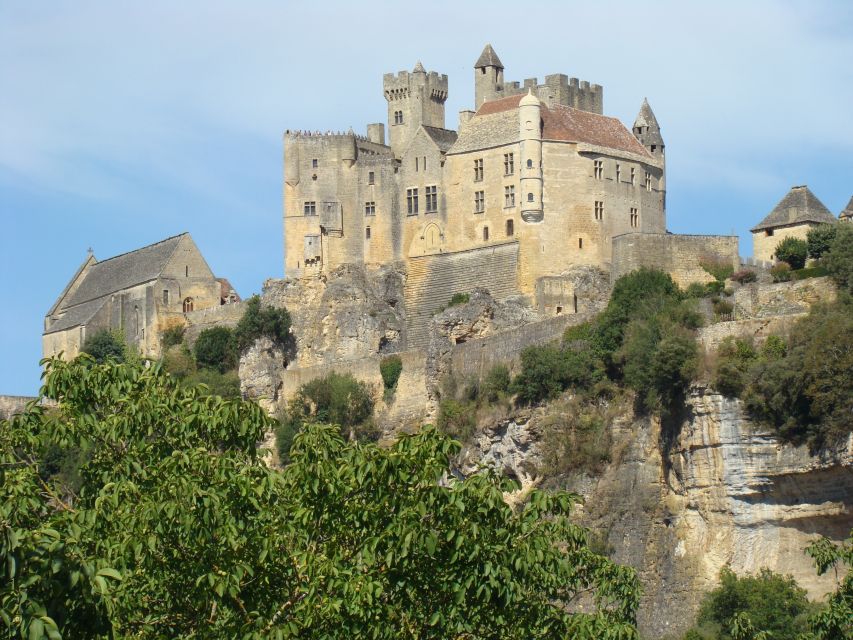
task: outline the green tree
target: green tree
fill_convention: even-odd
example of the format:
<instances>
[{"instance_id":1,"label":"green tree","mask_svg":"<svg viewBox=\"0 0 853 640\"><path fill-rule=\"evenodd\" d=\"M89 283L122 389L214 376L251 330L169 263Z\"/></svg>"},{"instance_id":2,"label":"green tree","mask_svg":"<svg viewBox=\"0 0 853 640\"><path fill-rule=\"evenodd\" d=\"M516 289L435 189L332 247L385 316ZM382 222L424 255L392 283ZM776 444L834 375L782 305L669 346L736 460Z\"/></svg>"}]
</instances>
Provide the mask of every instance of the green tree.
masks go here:
<instances>
[{"instance_id":1,"label":"green tree","mask_svg":"<svg viewBox=\"0 0 853 640\"><path fill-rule=\"evenodd\" d=\"M125 343L118 334L106 329L102 329L87 338L81 350L82 352L90 355L96 362L100 364L110 360L121 363L125 361Z\"/></svg>"},{"instance_id":2,"label":"green tree","mask_svg":"<svg viewBox=\"0 0 853 640\"><path fill-rule=\"evenodd\" d=\"M194 353L196 361L199 367L213 369L223 373L237 367L237 357L235 340L233 331L226 327L217 326L201 331L194 345Z\"/></svg>"},{"instance_id":3,"label":"green tree","mask_svg":"<svg viewBox=\"0 0 853 640\"><path fill-rule=\"evenodd\" d=\"M826 269L842 290L853 296L853 224L838 224L836 236L832 241L828 252L824 255L822 262Z\"/></svg>"},{"instance_id":4,"label":"green tree","mask_svg":"<svg viewBox=\"0 0 853 640\"><path fill-rule=\"evenodd\" d=\"M260 296L254 295L245 302L245 311L234 331L237 349L242 352L249 348L261 337L268 337L273 343L282 348L287 347L290 340L291 316L287 309L268 306L262 306Z\"/></svg>"},{"instance_id":5,"label":"green tree","mask_svg":"<svg viewBox=\"0 0 853 640\"><path fill-rule=\"evenodd\" d=\"M816 612L809 620L809 627L814 640L853 640L853 529L847 540L838 546L824 536L807 547L806 552L814 560L818 575L823 575L831 569L841 570L845 564L848 569L835 592L829 595L826 607Z\"/></svg>"},{"instance_id":6,"label":"green tree","mask_svg":"<svg viewBox=\"0 0 853 640\"><path fill-rule=\"evenodd\" d=\"M777 259L788 264L793 269L801 269L805 266L805 262L808 254L808 245L806 241L799 238L787 237L780 241L773 252Z\"/></svg>"},{"instance_id":7,"label":"green tree","mask_svg":"<svg viewBox=\"0 0 853 640\"><path fill-rule=\"evenodd\" d=\"M807 245L809 257L816 260L820 258L829 251L833 241L837 233L838 226L835 224L821 224L810 229L807 234Z\"/></svg>"},{"instance_id":8,"label":"green tree","mask_svg":"<svg viewBox=\"0 0 853 640\"><path fill-rule=\"evenodd\" d=\"M587 546L587 533L568 519L577 495L533 491L523 506L513 510L502 496L509 484L487 471L447 483L449 460L459 452L457 444L429 428L386 447L345 441L337 428L310 424L294 438L290 464L280 471L266 467L255 445L274 424L255 403L200 396L194 389L182 389L157 366L99 364L83 359L72 362L47 361L42 395L59 403L54 413L37 404L0 427L0 620L7 638L141 639L205 637L214 640L284 638L444 639L449 638L634 639L639 589L635 572L594 553ZM62 500L53 481L41 477L37 452L54 443L93 444L93 457L81 469L82 485L74 503ZM582 611L571 605L584 598Z\"/></svg>"}]
</instances>

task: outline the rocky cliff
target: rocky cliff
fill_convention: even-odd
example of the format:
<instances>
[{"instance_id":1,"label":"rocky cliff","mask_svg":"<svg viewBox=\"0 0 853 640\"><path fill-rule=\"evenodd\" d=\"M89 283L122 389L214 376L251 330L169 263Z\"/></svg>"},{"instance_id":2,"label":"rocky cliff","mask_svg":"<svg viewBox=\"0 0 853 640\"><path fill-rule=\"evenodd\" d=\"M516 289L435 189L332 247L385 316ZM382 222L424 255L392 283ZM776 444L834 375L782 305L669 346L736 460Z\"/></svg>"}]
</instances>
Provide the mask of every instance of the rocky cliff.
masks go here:
<instances>
[{"instance_id":1,"label":"rocky cliff","mask_svg":"<svg viewBox=\"0 0 853 640\"><path fill-rule=\"evenodd\" d=\"M853 438L838 450L813 456L807 448L780 443L770 432L753 424L744 414L740 401L730 400L702 386L693 387L682 420L663 428L658 420L624 415L611 421L612 461L596 476L585 475L564 479L566 487L585 496L580 519L596 533L616 561L637 567L643 583L644 593L638 621L643 636L654 638L678 637L691 625L703 594L716 585L719 570L727 563L738 573L753 572L764 566L794 577L816 599L835 587L833 574L818 578L803 548L819 534L839 541L853 528ZM517 415L478 435L463 455L462 468L473 469L479 461L516 476L525 488L542 481L541 410Z\"/></svg>"}]
</instances>

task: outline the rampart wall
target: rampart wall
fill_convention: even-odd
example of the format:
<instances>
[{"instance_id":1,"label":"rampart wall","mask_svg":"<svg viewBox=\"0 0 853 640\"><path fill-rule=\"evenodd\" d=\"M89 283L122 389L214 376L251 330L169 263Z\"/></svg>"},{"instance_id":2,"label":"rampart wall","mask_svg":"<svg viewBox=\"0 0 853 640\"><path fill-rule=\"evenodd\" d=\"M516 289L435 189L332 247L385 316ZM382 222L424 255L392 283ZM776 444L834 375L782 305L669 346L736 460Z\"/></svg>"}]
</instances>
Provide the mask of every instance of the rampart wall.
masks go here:
<instances>
[{"instance_id":1,"label":"rampart wall","mask_svg":"<svg viewBox=\"0 0 853 640\"><path fill-rule=\"evenodd\" d=\"M36 399L35 397L21 396L16 396L0 395L0 420L7 420L13 416L23 411L27 403Z\"/></svg>"},{"instance_id":2,"label":"rampart wall","mask_svg":"<svg viewBox=\"0 0 853 640\"><path fill-rule=\"evenodd\" d=\"M712 281L713 277L701 267L701 262L708 259L730 262L735 270L739 265L738 236L690 235L646 233L628 233L613 238L613 249L611 269L611 282L615 282L621 276L642 267L658 269L669 273L679 286L684 287L693 282L703 283Z\"/></svg>"},{"instance_id":3,"label":"rampart wall","mask_svg":"<svg viewBox=\"0 0 853 640\"><path fill-rule=\"evenodd\" d=\"M238 302L185 313L186 325L185 340L190 345L194 343L201 331L216 326L235 327L243 315L245 308L245 302Z\"/></svg>"}]
</instances>

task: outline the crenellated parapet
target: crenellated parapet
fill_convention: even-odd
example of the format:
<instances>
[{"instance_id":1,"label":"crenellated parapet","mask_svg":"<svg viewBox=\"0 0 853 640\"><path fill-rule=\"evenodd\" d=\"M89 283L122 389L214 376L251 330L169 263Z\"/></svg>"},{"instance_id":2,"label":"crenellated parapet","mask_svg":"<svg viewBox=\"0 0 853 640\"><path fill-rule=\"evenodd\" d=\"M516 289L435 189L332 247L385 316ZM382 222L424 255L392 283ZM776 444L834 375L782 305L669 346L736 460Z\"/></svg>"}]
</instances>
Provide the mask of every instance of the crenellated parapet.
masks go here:
<instances>
[{"instance_id":1,"label":"crenellated parapet","mask_svg":"<svg viewBox=\"0 0 853 640\"><path fill-rule=\"evenodd\" d=\"M448 76L434 71L427 72L419 61L412 71L401 71L397 73L388 73L383 76L383 93L387 102L390 145L396 155L400 155L421 125L444 128L445 120L445 105L448 95Z\"/></svg>"}]
</instances>

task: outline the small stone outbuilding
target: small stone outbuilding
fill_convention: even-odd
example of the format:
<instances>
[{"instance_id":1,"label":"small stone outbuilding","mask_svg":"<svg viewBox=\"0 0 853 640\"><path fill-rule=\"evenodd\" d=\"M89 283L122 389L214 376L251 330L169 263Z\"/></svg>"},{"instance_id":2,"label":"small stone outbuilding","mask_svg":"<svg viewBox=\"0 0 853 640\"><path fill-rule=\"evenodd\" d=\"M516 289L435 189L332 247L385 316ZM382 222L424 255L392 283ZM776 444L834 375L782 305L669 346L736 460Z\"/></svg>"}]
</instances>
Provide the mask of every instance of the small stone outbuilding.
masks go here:
<instances>
[{"instance_id":1,"label":"small stone outbuilding","mask_svg":"<svg viewBox=\"0 0 853 640\"><path fill-rule=\"evenodd\" d=\"M753 237L753 256L756 261L770 262L775 261L775 249L784 238L791 237L805 239L810 229L821 224L836 223L837 219L806 185L793 187L788 193L760 223L751 229Z\"/></svg>"},{"instance_id":2,"label":"small stone outbuilding","mask_svg":"<svg viewBox=\"0 0 853 640\"><path fill-rule=\"evenodd\" d=\"M103 329L121 332L128 345L135 346L144 356L159 357L161 332L170 326L184 323L184 314L191 311L215 307L238 298L228 282L216 278L189 234L184 233L99 262L91 252L46 315L43 337L43 356L50 357L63 353L66 359L77 356L87 337Z\"/></svg>"}]
</instances>

